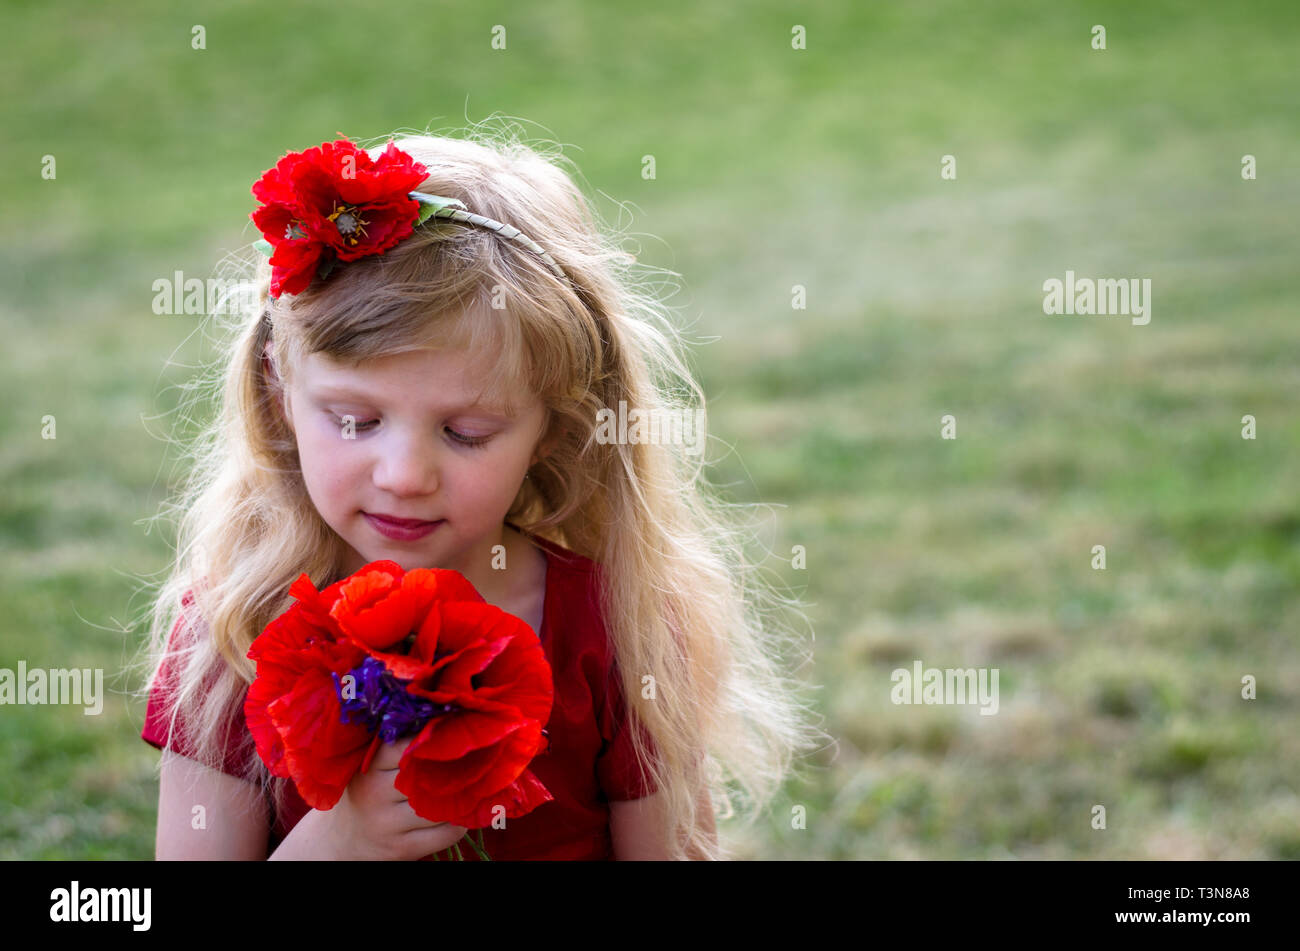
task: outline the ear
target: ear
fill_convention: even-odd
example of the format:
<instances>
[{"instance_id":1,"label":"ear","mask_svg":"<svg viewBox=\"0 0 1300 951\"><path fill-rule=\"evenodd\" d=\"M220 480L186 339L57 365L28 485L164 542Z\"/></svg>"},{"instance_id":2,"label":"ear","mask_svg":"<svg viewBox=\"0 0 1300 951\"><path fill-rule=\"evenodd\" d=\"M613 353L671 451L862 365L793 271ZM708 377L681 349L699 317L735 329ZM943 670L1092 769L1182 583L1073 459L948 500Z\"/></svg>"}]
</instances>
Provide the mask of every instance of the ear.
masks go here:
<instances>
[{"instance_id":1,"label":"ear","mask_svg":"<svg viewBox=\"0 0 1300 951\"><path fill-rule=\"evenodd\" d=\"M550 430L549 425L547 430L539 440L535 447L529 466L530 468L549 455L563 434L554 430Z\"/></svg>"}]
</instances>

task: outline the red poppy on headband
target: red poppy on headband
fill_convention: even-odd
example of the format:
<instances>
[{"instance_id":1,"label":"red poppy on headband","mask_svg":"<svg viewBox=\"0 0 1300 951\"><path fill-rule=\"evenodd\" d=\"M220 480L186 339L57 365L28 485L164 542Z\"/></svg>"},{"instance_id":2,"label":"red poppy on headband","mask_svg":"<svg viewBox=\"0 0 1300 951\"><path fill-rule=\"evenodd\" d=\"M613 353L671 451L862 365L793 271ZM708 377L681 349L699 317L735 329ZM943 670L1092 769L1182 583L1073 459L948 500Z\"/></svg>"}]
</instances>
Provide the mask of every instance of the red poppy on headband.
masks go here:
<instances>
[{"instance_id":1,"label":"red poppy on headband","mask_svg":"<svg viewBox=\"0 0 1300 951\"><path fill-rule=\"evenodd\" d=\"M385 252L412 233L421 206L407 195L427 178L428 169L391 143L376 160L345 138L300 152L289 152L253 185L252 193L262 204L250 217L274 250L270 261L272 268L271 297L302 292L316 276L324 276L339 263Z\"/></svg>"},{"instance_id":2,"label":"red poppy on headband","mask_svg":"<svg viewBox=\"0 0 1300 951\"><path fill-rule=\"evenodd\" d=\"M289 589L297 601L256 639L247 655L257 661L257 675L245 703L246 718L260 755L273 774L292 778L304 801L318 810L332 808L358 770L364 770L377 744L416 734L400 760L395 784L422 818L475 828L487 827L495 817L520 817L553 797L526 767L547 743L542 733L553 703L552 673L540 644L528 624L490 604L458 572L436 569L405 571L393 561L373 561L352 576L318 593L304 574Z\"/></svg>"}]
</instances>

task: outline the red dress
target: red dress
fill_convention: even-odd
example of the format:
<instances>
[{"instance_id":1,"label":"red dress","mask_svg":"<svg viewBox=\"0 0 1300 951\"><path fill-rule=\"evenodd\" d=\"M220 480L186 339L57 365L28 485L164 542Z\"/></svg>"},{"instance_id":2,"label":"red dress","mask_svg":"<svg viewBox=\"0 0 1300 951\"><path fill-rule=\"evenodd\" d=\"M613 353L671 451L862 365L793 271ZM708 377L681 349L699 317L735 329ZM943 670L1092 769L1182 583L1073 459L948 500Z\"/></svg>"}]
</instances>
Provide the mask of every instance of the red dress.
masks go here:
<instances>
[{"instance_id":1,"label":"red dress","mask_svg":"<svg viewBox=\"0 0 1300 951\"><path fill-rule=\"evenodd\" d=\"M626 725L626 708L598 602L598 567L590 560L538 536L529 536L546 554L547 566L541 642L554 676L554 701L547 729L550 745L528 767L555 797L523 817L508 819L506 829L483 829L485 850L493 860L607 860L612 857L608 801L638 799L656 791L651 779L637 764ZM188 754L181 720L169 745L162 693L174 682L169 663L164 665L151 688L142 738L155 747ZM289 783L285 813L277 816L270 796L266 800L272 817L268 853L272 852L309 809ZM238 776L239 757L252 748L241 705L229 735L223 772ZM476 859L467 842L459 846L468 861ZM168 649L175 647L182 620L178 620ZM653 756L654 746L641 731ZM193 603L187 594L185 609Z\"/></svg>"}]
</instances>

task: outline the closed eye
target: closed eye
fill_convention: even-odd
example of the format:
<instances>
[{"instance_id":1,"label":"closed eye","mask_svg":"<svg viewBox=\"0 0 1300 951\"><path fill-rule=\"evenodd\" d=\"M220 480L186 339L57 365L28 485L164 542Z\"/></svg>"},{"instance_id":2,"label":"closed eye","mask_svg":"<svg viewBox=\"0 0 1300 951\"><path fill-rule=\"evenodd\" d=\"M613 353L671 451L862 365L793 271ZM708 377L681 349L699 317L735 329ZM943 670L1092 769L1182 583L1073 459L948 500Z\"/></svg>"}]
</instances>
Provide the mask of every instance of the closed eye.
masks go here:
<instances>
[{"instance_id":1,"label":"closed eye","mask_svg":"<svg viewBox=\"0 0 1300 951\"><path fill-rule=\"evenodd\" d=\"M468 448L481 448L493 437L489 436L472 436L461 433L447 426L446 431L454 442ZM368 420L364 421L353 421L353 431L362 432L368 431L378 424L379 420ZM347 426L348 419L335 417L341 429Z\"/></svg>"},{"instance_id":2,"label":"closed eye","mask_svg":"<svg viewBox=\"0 0 1300 951\"><path fill-rule=\"evenodd\" d=\"M341 429L345 428L351 423L353 430L358 431L366 431L378 422L377 420L359 421L351 419L346 415L342 418L336 417L336 421Z\"/></svg>"},{"instance_id":3,"label":"closed eye","mask_svg":"<svg viewBox=\"0 0 1300 951\"><path fill-rule=\"evenodd\" d=\"M473 437L462 434L448 427L447 432L455 441L469 448L476 448L484 446L492 436Z\"/></svg>"}]
</instances>

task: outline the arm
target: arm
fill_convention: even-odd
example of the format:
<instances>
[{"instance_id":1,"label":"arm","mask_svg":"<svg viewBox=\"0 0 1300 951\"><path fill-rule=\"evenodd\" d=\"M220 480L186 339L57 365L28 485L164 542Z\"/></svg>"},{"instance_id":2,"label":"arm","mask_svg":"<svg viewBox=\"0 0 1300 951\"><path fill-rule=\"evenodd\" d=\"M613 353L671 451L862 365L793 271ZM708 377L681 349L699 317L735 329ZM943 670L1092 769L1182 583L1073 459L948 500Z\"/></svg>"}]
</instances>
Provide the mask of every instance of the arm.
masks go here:
<instances>
[{"instance_id":1,"label":"arm","mask_svg":"<svg viewBox=\"0 0 1300 951\"><path fill-rule=\"evenodd\" d=\"M338 806L329 810L311 809L293 828L268 858L270 813L259 789L253 784L203 766L183 756L164 750L161 776L156 856L158 860L307 860L368 859L412 860L443 850L463 837L467 829L444 822L432 823L417 816L393 786L393 776L409 740L396 744L386 744L374 760L375 768L353 778ZM193 829L194 807L202 805L205 829Z\"/></svg>"},{"instance_id":2,"label":"arm","mask_svg":"<svg viewBox=\"0 0 1300 951\"><path fill-rule=\"evenodd\" d=\"M162 759L155 858L159 860L266 860L267 854L269 817L266 804L256 787L250 783L208 768L188 758L164 749ZM202 806L202 828L193 828L197 820L195 806Z\"/></svg>"},{"instance_id":3,"label":"arm","mask_svg":"<svg viewBox=\"0 0 1300 951\"><path fill-rule=\"evenodd\" d=\"M663 812L663 801L658 792L639 799L610 802L610 822L614 859L621 861L661 861L669 858L666 846L667 820ZM706 790L701 796L699 806L709 838L716 844L716 829L711 799ZM689 859L700 860L706 857L697 851L688 853Z\"/></svg>"}]
</instances>

